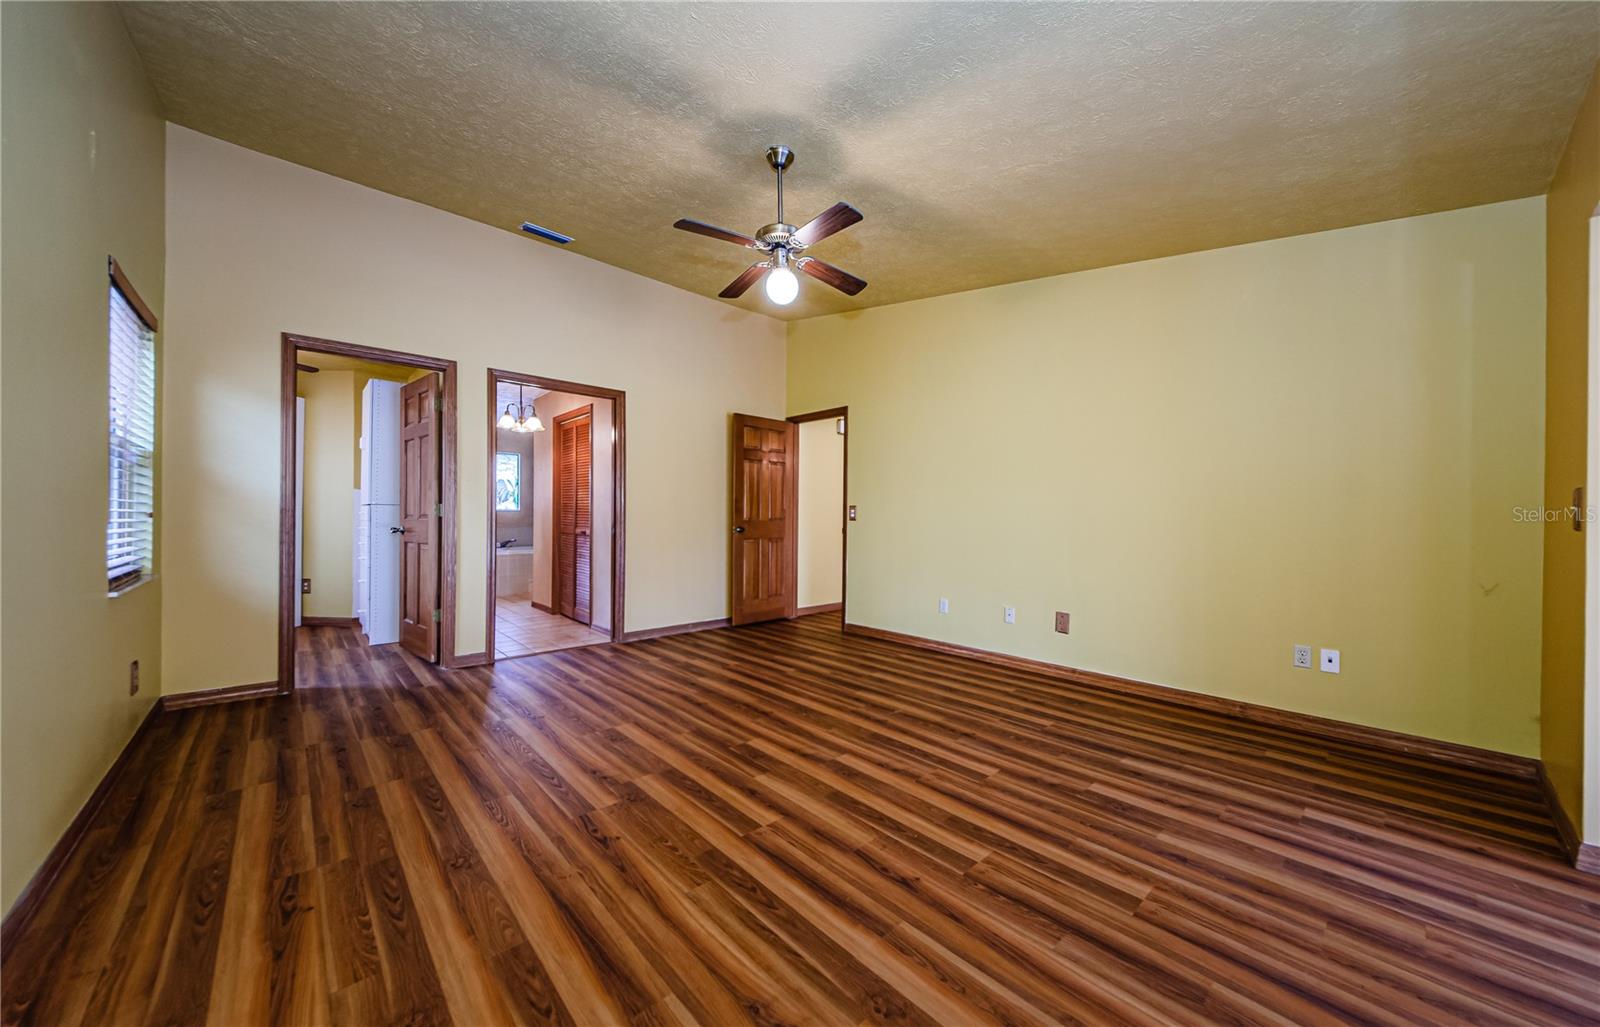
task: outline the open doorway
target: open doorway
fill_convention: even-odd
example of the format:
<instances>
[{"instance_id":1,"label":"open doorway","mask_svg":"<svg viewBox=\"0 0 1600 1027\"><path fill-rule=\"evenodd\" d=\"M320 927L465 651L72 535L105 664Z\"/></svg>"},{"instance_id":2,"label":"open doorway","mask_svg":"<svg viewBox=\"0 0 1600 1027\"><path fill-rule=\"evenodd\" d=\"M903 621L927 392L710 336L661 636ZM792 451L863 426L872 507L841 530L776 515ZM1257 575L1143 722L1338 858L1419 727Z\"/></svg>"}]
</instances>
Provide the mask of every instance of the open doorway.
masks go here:
<instances>
[{"instance_id":1,"label":"open doorway","mask_svg":"<svg viewBox=\"0 0 1600 1027\"><path fill-rule=\"evenodd\" d=\"M797 426L796 441L797 452L796 585L796 616L839 612L842 620L845 598L845 554L849 513L846 489L848 438L848 408L840 407L792 416L788 420Z\"/></svg>"},{"instance_id":2,"label":"open doorway","mask_svg":"<svg viewBox=\"0 0 1600 1027\"><path fill-rule=\"evenodd\" d=\"M621 391L493 369L489 370L489 472L490 492L488 648L494 659L506 659L607 642L621 637L622 627L625 396Z\"/></svg>"},{"instance_id":3,"label":"open doorway","mask_svg":"<svg viewBox=\"0 0 1600 1027\"><path fill-rule=\"evenodd\" d=\"M730 622L735 626L813 614L837 614L842 625L845 606L845 529L853 514L847 498L847 407L805 413L780 420L745 414L731 414L732 438L730 508Z\"/></svg>"},{"instance_id":4,"label":"open doorway","mask_svg":"<svg viewBox=\"0 0 1600 1027\"><path fill-rule=\"evenodd\" d=\"M314 633L328 645L393 645L427 662L454 664L455 362L286 333L282 338L283 413L280 536L279 690L293 689L297 652Z\"/></svg>"}]
</instances>

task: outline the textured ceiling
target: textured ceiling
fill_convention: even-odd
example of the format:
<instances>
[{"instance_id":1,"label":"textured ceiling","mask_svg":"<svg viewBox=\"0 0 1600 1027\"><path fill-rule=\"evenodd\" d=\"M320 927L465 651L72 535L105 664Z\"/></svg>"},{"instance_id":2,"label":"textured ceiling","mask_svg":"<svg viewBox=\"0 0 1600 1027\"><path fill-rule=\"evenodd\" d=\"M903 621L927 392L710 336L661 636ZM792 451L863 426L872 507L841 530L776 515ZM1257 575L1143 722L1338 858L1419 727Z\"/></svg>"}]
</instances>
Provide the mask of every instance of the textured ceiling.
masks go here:
<instances>
[{"instance_id":1,"label":"textured ceiling","mask_svg":"<svg viewBox=\"0 0 1600 1027\"><path fill-rule=\"evenodd\" d=\"M497 402L495 409L496 417L508 405L516 406L519 402L519 389L516 384L499 381L496 385ZM520 402L535 403L541 397L548 394L549 390L528 386L522 386L520 393Z\"/></svg>"},{"instance_id":2,"label":"textured ceiling","mask_svg":"<svg viewBox=\"0 0 1600 1027\"><path fill-rule=\"evenodd\" d=\"M750 263L752 252L670 228L687 216L748 233L775 218L772 176L761 155L771 142L794 146L798 159L786 182L787 219L796 224L840 198L858 206L867 219L811 251L871 282L854 300L807 279L794 306L774 309L755 287L738 304L789 318L870 306L1140 259L1536 194L1546 189L1600 48L1600 7L1590 3L508 4L132 3L121 10L171 120L229 141L512 231L526 218L577 237L571 250L709 296Z\"/></svg>"},{"instance_id":3,"label":"textured ceiling","mask_svg":"<svg viewBox=\"0 0 1600 1027\"><path fill-rule=\"evenodd\" d=\"M403 381L407 380L417 369L403 365L369 361L343 355L304 350L297 350L296 359L297 363L326 370L348 370L364 376Z\"/></svg>"}]
</instances>

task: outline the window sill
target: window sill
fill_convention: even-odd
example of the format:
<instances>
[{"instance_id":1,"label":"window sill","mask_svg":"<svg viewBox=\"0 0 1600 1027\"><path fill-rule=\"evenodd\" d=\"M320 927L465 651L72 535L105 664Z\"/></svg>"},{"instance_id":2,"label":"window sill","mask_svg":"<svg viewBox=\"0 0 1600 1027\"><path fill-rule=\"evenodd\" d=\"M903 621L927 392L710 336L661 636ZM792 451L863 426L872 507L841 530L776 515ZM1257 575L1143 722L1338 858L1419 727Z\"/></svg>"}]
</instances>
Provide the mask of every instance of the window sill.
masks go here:
<instances>
[{"instance_id":1,"label":"window sill","mask_svg":"<svg viewBox=\"0 0 1600 1027\"><path fill-rule=\"evenodd\" d=\"M106 592L107 598L116 598L127 595L145 585L158 580L159 574L149 574L122 584Z\"/></svg>"}]
</instances>

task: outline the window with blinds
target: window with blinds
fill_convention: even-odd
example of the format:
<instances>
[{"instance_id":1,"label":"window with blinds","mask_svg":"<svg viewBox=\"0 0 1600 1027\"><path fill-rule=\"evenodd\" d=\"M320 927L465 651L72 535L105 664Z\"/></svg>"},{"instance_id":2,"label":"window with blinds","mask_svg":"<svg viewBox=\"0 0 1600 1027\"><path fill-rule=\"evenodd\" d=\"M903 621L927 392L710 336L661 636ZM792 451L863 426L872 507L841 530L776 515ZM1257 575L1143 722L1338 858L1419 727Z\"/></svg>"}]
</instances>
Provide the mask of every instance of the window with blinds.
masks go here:
<instances>
[{"instance_id":1,"label":"window with blinds","mask_svg":"<svg viewBox=\"0 0 1600 1027\"><path fill-rule=\"evenodd\" d=\"M121 591L149 577L153 571L155 410L155 330L152 318L112 261L109 294L109 500L106 539L106 569L109 592Z\"/></svg>"}]
</instances>

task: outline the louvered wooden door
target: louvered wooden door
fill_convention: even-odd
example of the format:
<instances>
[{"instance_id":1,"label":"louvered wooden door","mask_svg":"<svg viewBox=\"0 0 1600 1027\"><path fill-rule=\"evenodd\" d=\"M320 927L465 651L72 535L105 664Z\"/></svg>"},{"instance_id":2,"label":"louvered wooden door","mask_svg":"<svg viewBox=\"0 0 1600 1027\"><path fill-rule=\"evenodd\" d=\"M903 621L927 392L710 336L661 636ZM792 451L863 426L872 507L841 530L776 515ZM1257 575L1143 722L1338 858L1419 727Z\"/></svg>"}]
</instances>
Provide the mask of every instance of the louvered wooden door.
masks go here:
<instances>
[{"instance_id":1,"label":"louvered wooden door","mask_svg":"<svg viewBox=\"0 0 1600 1027\"><path fill-rule=\"evenodd\" d=\"M796 425L783 421L735 413L733 417L733 491L731 571L732 576L731 621L736 625L793 616L797 597L797 577L795 567L795 497L797 437Z\"/></svg>"},{"instance_id":2,"label":"louvered wooden door","mask_svg":"<svg viewBox=\"0 0 1600 1027\"><path fill-rule=\"evenodd\" d=\"M553 494L555 548L553 597L556 612L584 624L592 624L591 592L592 588L592 404L559 415L553 420L554 480Z\"/></svg>"},{"instance_id":3,"label":"louvered wooden door","mask_svg":"<svg viewBox=\"0 0 1600 1027\"><path fill-rule=\"evenodd\" d=\"M400 570L400 646L426 660L437 662L439 599L439 492L440 460L439 433L436 429L438 412L439 378L434 373L402 387L400 517L403 531Z\"/></svg>"}]
</instances>

